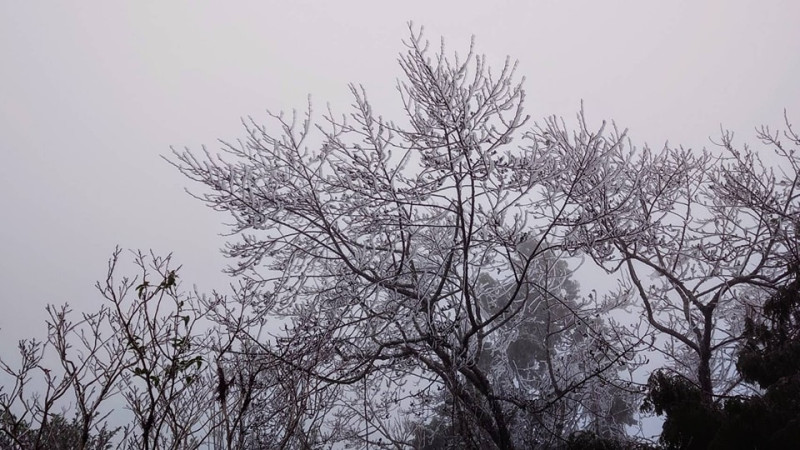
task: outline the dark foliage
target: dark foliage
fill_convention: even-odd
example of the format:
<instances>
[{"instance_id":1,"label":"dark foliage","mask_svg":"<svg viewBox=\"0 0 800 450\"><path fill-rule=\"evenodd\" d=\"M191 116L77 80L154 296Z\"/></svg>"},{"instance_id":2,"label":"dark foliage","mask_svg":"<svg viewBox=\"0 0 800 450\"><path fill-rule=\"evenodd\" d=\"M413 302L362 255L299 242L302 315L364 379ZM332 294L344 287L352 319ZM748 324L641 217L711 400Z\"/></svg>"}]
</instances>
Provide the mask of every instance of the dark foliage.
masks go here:
<instances>
[{"instance_id":1,"label":"dark foliage","mask_svg":"<svg viewBox=\"0 0 800 450\"><path fill-rule=\"evenodd\" d=\"M572 434L566 444L566 450L652 450L656 448L649 444L636 442L630 439L622 439L600 436L593 432L581 431Z\"/></svg>"},{"instance_id":2,"label":"dark foliage","mask_svg":"<svg viewBox=\"0 0 800 450\"><path fill-rule=\"evenodd\" d=\"M783 378L790 378L800 373L800 280L796 280L787 286L781 289L764 304L763 311L764 320L758 321L748 317L745 330L746 343L740 354L737 367L746 381L757 384L765 389L777 384Z\"/></svg>"},{"instance_id":3,"label":"dark foliage","mask_svg":"<svg viewBox=\"0 0 800 450\"><path fill-rule=\"evenodd\" d=\"M660 440L669 448L692 449L705 449L714 438L723 420L722 413L715 405L704 402L701 391L695 384L679 375L664 371L656 371L651 376L648 382L649 393L642 410L649 412L653 411L659 415L666 415Z\"/></svg>"},{"instance_id":4,"label":"dark foliage","mask_svg":"<svg viewBox=\"0 0 800 450\"><path fill-rule=\"evenodd\" d=\"M72 450L82 449L87 450L108 450L112 448L112 440L119 430L110 430L104 427L96 434L90 435L84 445L82 437L82 428L80 420L76 418L70 421L58 413L49 418L45 425L37 429L30 428L27 424L9 416L3 416L3 422L13 421L17 423L18 434L15 439L0 430L0 450L23 449Z\"/></svg>"},{"instance_id":5,"label":"dark foliage","mask_svg":"<svg viewBox=\"0 0 800 450\"><path fill-rule=\"evenodd\" d=\"M686 449L716 449L795 448L800 440L800 277L782 287L764 304L761 317L747 319L743 338L745 343L739 355L737 366L744 380L764 388L764 395L730 398L714 403L705 402L699 388L688 379L665 371L657 371L650 377L648 397L643 409L666 415L661 441L667 448Z\"/></svg>"}]
</instances>

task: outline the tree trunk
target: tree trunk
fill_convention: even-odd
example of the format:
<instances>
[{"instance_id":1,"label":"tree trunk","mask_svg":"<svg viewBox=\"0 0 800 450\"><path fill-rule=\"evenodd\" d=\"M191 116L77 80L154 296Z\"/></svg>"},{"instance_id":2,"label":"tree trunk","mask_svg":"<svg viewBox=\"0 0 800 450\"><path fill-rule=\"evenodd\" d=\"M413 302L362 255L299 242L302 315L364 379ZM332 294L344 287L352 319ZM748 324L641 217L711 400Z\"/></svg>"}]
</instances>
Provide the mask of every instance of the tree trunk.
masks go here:
<instances>
[{"instance_id":1,"label":"tree trunk","mask_svg":"<svg viewBox=\"0 0 800 450\"><path fill-rule=\"evenodd\" d=\"M714 397L714 389L711 374L711 358L712 354L711 345L711 336L713 328L713 316L714 308L709 308L703 311L704 317L704 328L702 338L700 342L698 342L700 359L698 369L698 381L700 386L703 402L710 406L713 403Z\"/></svg>"}]
</instances>

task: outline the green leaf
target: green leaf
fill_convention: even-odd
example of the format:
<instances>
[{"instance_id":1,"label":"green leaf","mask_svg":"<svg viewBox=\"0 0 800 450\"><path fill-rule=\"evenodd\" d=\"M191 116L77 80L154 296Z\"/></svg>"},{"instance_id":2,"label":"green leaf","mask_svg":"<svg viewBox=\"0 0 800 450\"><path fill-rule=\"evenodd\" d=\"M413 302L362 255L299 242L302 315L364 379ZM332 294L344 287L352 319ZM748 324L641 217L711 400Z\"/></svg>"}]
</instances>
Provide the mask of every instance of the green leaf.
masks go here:
<instances>
[{"instance_id":1,"label":"green leaf","mask_svg":"<svg viewBox=\"0 0 800 450\"><path fill-rule=\"evenodd\" d=\"M135 351L138 351L139 347L138 342L138 338L134 337L128 341L128 347Z\"/></svg>"},{"instance_id":2,"label":"green leaf","mask_svg":"<svg viewBox=\"0 0 800 450\"><path fill-rule=\"evenodd\" d=\"M177 276L174 270L170 271L165 281L165 287L171 287L175 285Z\"/></svg>"},{"instance_id":3,"label":"green leaf","mask_svg":"<svg viewBox=\"0 0 800 450\"><path fill-rule=\"evenodd\" d=\"M136 287L137 294L140 299L144 300L147 293L146 289L150 286L148 281L143 279L142 283Z\"/></svg>"}]
</instances>

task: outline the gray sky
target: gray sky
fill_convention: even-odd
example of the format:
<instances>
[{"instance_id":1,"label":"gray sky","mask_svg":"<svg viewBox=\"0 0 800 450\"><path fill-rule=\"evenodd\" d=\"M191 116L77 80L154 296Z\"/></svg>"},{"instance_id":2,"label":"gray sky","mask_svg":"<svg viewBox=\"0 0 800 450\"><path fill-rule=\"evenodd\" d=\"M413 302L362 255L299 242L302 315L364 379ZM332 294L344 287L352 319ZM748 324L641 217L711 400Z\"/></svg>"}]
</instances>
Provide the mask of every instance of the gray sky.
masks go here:
<instances>
[{"instance_id":1,"label":"gray sky","mask_svg":"<svg viewBox=\"0 0 800 450\"><path fill-rule=\"evenodd\" d=\"M722 125L737 132L738 142L753 141L753 126L763 123L780 126L784 107L800 126L800 1L622 2L489 1L229 2L28 2L8 0L0 3L0 244L0 302L0 351L7 352L21 336L44 335L44 305L68 301L78 310L94 310L101 300L91 286L104 275L106 260L115 246L171 251L184 266L183 279L204 289L224 286L228 280L218 272L226 263L219 253L224 218L182 192L190 184L160 158L171 146L215 146L215 139L241 137L240 116L264 117L263 111L303 108L309 93L319 111L329 102L334 110L345 111L350 102L347 82L363 82L378 111L397 112L399 103L394 86L400 72L396 61L410 20L425 27L427 37L436 43L444 35L450 50L466 51L471 34L476 36L478 51L498 67L507 55L519 60L519 74L526 76L527 113L537 120L554 113L572 119L583 98L590 121L612 119L631 130L632 139L659 147L666 141L694 148L706 147Z\"/></svg>"}]
</instances>

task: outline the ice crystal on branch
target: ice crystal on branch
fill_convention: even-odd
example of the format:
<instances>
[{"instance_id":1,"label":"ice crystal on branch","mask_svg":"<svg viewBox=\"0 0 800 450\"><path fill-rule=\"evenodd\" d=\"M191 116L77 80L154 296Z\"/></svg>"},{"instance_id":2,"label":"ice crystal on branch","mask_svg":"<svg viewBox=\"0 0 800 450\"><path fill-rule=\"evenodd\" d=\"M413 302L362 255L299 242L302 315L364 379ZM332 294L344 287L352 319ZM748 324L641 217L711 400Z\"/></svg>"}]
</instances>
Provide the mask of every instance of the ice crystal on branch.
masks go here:
<instances>
[{"instance_id":1,"label":"ice crystal on branch","mask_svg":"<svg viewBox=\"0 0 800 450\"><path fill-rule=\"evenodd\" d=\"M512 428L560 426L549 437L565 434L563 418L548 416L555 404L580 409L580 392L586 383L598 379L629 351L621 341L605 342L604 326L584 321L590 306L565 297L558 283L546 282L552 275L543 260L555 261L584 215L596 219L583 199L597 192L615 192L618 176L628 161L621 132L608 136L589 130L580 114L580 132L571 137L553 120L527 131L523 89L514 76L515 65L508 60L499 72L490 71L485 58L470 50L466 57L448 57L444 49L433 55L420 33L412 33L400 62L404 77L397 85L405 112L404 125L376 116L362 87L352 86L353 112L338 119L330 112L318 121L310 106L304 116L273 114L267 126L246 120L247 139L224 145L222 157L209 154L201 160L189 152L175 152L174 164L189 177L208 186L198 197L215 209L229 212L235 220L230 231L241 238L225 250L236 261L231 272L244 277L274 298L273 315L287 317L291 323L277 341L295 345L283 355L300 368L333 385L349 385L351 398L333 409L354 427L366 421L361 439L403 439L380 415L398 417L411 413L410 398L418 405L445 398L433 394L444 387L454 406L474 424L481 439L505 449L548 434L545 430L526 437ZM540 357L513 362L507 356L523 323L542 310L554 315L557 304L568 305L557 312L561 329L553 329ZM565 341L580 329L587 339L571 350L605 348L604 356L581 370L565 366L562 374L546 377L532 374L564 364ZM404 388L405 401L386 402L399 393L376 387L413 379L415 388ZM362 394L364 411L345 406ZM624 204L622 194L608 196L611 205ZM361 389L376 392L371 400Z\"/></svg>"}]
</instances>

